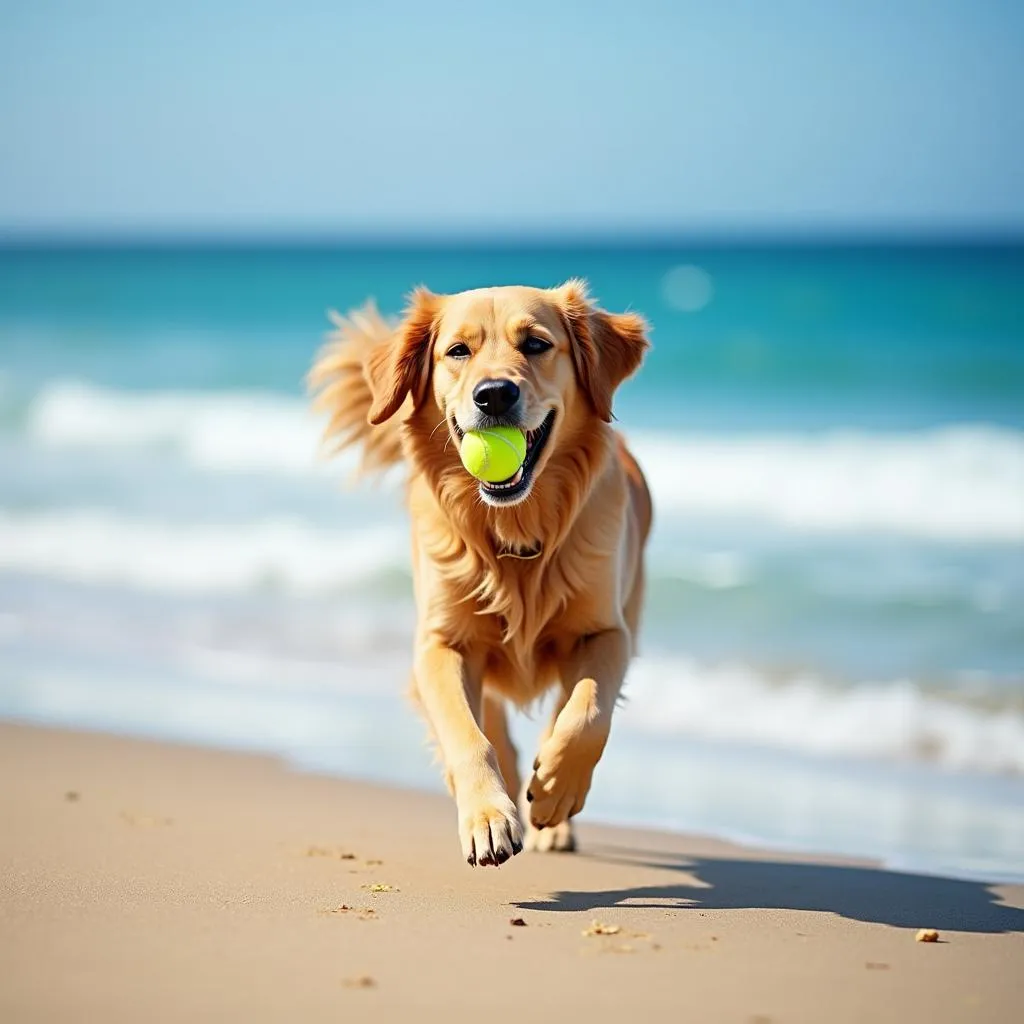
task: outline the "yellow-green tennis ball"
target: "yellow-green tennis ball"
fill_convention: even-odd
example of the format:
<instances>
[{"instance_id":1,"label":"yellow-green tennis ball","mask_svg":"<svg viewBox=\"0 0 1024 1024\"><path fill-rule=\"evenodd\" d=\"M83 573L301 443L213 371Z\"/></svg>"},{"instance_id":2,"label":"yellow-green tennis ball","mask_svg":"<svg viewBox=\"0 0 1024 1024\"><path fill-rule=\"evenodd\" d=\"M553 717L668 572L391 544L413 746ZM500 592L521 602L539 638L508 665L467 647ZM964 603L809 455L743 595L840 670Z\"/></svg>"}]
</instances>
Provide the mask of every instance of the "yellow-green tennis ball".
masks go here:
<instances>
[{"instance_id":1,"label":"yellow-green tennis ball","mask_svg":"<svg viewBox=\"0 0 1024 1024\"><path fill-rule=\"evenodd\" d=\"M499 483L512 477L523 464L526 454L526 438L522 431L515 428L498 426L465 433L460 446L460 457L466 470L476 478L487 483Z\"/></svg>"}]
</instances>

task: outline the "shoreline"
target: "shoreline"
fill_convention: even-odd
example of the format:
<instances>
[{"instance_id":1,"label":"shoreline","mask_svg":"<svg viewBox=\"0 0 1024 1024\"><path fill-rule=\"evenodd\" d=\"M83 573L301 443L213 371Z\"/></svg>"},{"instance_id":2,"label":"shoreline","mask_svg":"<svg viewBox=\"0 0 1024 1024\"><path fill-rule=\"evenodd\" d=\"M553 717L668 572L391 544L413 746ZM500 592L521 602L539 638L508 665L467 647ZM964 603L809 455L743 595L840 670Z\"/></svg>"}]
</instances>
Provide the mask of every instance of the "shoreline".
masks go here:
<instances>
[{"instance_id":1,"label":"shoreline","mask_svg":"<svg viewBox=\"0 0 1024 1024\"><path fill-rule=\"evenodd\" d=\"M796 834L794 828L776 830L732 827L723 821L737 810L721 802L729 795L755 785L764 799L777 787L785 787L775 812L784 822L802 803L820 808L830 791L848 799L851 785L858 788L858 825L863 826L875 816L881 827L891 815L884 807L893 794L940 797L945 805L918 808L932 816L993 796L1009 809L1019 800L1016 778L956 773L946 776L925 765L844 758L817 761L795 752L689 739L685 746L668 749L660 736L640 745L637 736L620 732L616 744L605 753L602 783L593 790L582 820L608 827L705 838L737 846L808 856L848 858L889 870L987 884L1024 885L1024 847L1015 862L1003 847L1011 840L1004 835L999 857L969 858L965 851L926 852L921 842L915 850L887 851L885 838L864 841L849 826L843 835L819 829L817 836ZM415 716L391 720L407 750L401 765L394 762L395 742L384 752L362 744L345 753L343 745L308 749L273 738L274 727L265 708L252 729L230 736L218 728L206 731L183 727L182 721L156 726L151 709L144 721L130 715L121 723L103 711L90 717L12 712L4 707L0 724L89 734L276 759L292 772L395 788L434 797L446 794ZM630 789L638 777L670 762L690 780L689 794L704 793L703 801L726 811L718 821L700 814L701 801L680 803L679 821L673 821ZM525 723L513 720L513 731L520 750L531 749L536 738L518 730ZM358 713L341 702L333 711L333 728L341 730L340 712ZM786 792L797 779L816 785L795 796ZM120 690L93 704L109 711ZM166 696L180 706L181 691L174 687ZM289 707L303 706L301 695L291 694ZM191 711L196 721L202 718L203 702ZM377 769L372 775L359 769L371 762ZM987 821L974 821L974 829L982 834ZM396 698L393 711L408 711ZM878 785L887 790L876 798ZM197 690L190 699L202 699Z\"/></svg>"},{"instance_id":2,"label":"shoreline","mask_svg":"<svg viewBox=\"0 0 1024 1024\"><path fill-rule=\"evenodd\" d=\"M296 771L274 757L0 722L0 861L2 865L0 1010L11 1019L179 1020L186 1014L244 1014L247 1019L398 1019L425 1009L481 1012L494 1021L566 1007L599 1019L695 1007L701 1021L880 1020L1008 1020L1024 1014L1024 999L1015 980L1024 956L1024 888L884 870L864 861L748 848L703 837L581 823L579 855L521 855L499 870L469 869L460 859L451 804L446 797ZM939 944L915 943L917 928L938 928ZM608 933L583 935L598 920Z\"/></svg>"}]
</instances>

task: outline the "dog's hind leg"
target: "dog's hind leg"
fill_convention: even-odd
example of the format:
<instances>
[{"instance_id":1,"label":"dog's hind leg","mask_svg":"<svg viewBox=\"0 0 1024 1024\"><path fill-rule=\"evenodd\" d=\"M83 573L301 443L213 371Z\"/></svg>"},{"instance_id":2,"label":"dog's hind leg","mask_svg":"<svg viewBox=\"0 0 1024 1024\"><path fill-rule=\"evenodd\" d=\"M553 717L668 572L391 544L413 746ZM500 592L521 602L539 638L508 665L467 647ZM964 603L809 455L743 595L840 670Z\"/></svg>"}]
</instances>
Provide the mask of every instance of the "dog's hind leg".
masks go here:
<instances>
[{"instance_id":1,"label":"dog's hind leg","mask_svg":"<svg viewBox=\"0 0 1024 1024\"><path fill-rule=\"evenodd\" d=\"M519 804L525 831L524 847L528 850L538 852L575 852L576 842L573 825L571 819L567 819L552 827L539 829L530 824L529 806L526 795L530 779L526 779L517 789L519 793ZM550 717L541 734L539 743L541 747L550 738L556 719L564 706L569 694L560 686L557 691L558 696Z\"/></svg>"}]
</instances>

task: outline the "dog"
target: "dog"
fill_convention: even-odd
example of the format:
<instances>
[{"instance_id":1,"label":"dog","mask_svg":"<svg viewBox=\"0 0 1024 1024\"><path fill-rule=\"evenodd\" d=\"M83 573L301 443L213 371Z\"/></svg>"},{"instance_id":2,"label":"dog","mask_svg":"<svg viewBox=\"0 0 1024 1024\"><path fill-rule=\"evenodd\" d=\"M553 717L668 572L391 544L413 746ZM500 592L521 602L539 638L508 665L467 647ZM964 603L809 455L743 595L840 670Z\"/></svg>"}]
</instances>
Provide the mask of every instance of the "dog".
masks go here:
<instances>
[{"instance_id":1,"label":"dog","mask_svg":"<svg viewBox=\"0 0 1024 1024\"><path fill-rule=\"evenodd\" d=\"M620 435L611 428L613 393L640 366L649 344L642 316L604 312L589 298L584 281L572 280L557 288L495 287L442 296L418 288L397 325L387 323L371 304L334 321L337 328L309 372L315 408L325 415L328 447L361 446L363 470L376 471L404 462L412 530L412 563L417 611L412 690L432 733L457 810L461 852L471 866L500 865L523 849L574 850L571 819L583 809L595 768L605 748L626 670L635 648L644 591L644 550L652 522L652 500L641 470ZM480 483L462 467L458 452L464 432L498 425L517 427L527 434L526 462L508 482ZM525 708L553 689L557 699L529 777L521 787L516 751L507 728L506 705Z\"/></svg>"}]
</instances>

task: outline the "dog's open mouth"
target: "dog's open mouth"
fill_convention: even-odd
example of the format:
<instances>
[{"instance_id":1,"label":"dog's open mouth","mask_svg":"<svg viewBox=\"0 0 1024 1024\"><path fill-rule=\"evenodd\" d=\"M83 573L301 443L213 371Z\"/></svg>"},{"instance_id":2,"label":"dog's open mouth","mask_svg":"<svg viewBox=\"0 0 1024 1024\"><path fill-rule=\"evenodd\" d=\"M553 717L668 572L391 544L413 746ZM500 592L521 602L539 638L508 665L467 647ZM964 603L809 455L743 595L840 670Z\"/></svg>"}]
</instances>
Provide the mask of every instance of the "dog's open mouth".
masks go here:
<instances>
[{"instance_id":1,"label":"dog's open mouth","mask_svg":"<svg viewBox=\"0 0 1024 1024\"><path fill-rule=\"evenodd\" d=\"M553 409L537 429L525 432L526 442L526 455L523 464L514 475L503 481L490 483L479 481L479 487L482 495L493 504L513 503L525 494L530 488L534 470L547 444L555 418L555 413ZM453 418L452 424L460 443L464 433Z\"/></svg>"}]
</instances>

